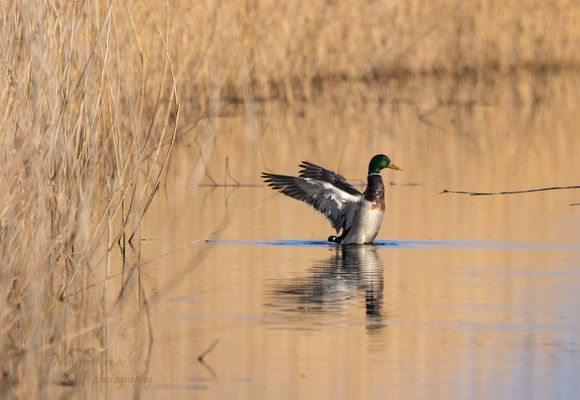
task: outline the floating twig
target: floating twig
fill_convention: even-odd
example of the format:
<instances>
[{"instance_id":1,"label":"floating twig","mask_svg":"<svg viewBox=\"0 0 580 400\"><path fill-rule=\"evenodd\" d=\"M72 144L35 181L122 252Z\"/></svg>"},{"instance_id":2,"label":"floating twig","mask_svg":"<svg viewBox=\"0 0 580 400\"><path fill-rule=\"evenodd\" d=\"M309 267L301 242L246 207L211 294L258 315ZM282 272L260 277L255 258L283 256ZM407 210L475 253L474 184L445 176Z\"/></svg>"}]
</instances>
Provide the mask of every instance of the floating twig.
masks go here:
<instances>
[{"instance_id":1,"label":"floating twig","mask_svg":"<svg viewBox=\"0 0 580 400\"><path fill-rule=\"evenodd\" d=\"M203 363L203 359L216 347L219 342L219 339L216 339L207 349L198 356L198 361L202 363Z\"/></svg>"},{"instance_id":2,"label":"floating twig","mask_svg":"<svg viewBox=\"0 0 580 400\"><path fill-rule=\"evenodd\" d=\"M209 185L209 186L213 186L217 187L218 185L215 180L211 177L207 171L207 169L204 171L206 176L212 181L213 185Z\"/></svg>"},{"instance_id":3,"label":"floating twig","mask_svg":"<svg viewBox=\"0 0 580 400\"><path fill-rule=\"evenodd\" d=\"M496 195L517 194L535 192L555 190L570 189L580 189L580 186L562 186L560 187L552 187L536 189L525 190L515 191L493 192L477 192L457 191L449 190L445 189L438 194L450 193L459 194L466 194L472 196Z\"/></svg>"},{"instance_id":4,"label":"floating twig","mask_svg":"<svg viewBox=\"0 0 580 400\"><path fill-rule=\"evenodd\" d=\"M213 369L207 364L204 361L205 356L207 356L216 346L219 342L219 339L216 339L205 351L198 356L198 362L204 367L208 370L214 379L217 379L217 375Z\"/></svg>"},{"instance_id":5,"label":"floating twig","mask_svg":"<svg viewBox=\"0 0 580 400\"><path fill-rule=\"evenodd\" d=\"M228 182L227 181L226 179L228 175L236 184L236 186L240 186L240 184L231 174L229 170L229 157L226 157L225 171L226 173L225 177L224 182Z\"/></svg>"},{"instance_id":6,"label":"floating twig","mask_svg":"<svg viewBox=\"0 0 580 400\"><path fill-rule=\"evenodd\" d=\"M570 206L576 206L580 205L580 203L571 203Z\"/></svg>"}]
</instances>

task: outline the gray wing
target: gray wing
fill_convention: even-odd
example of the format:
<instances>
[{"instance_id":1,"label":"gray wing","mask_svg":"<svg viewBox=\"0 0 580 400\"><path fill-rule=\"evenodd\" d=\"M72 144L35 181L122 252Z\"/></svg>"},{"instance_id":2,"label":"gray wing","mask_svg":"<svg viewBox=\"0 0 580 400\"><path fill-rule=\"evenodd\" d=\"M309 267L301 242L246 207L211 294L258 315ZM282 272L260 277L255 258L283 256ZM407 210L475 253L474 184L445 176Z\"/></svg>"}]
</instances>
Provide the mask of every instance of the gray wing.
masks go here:
<instances>
[{"instance_id":1,"label":"gray wing","mask_svg":"<svg viewBox=\"0 0 580 400\"><path fill-rule=\"evenodd\" d=\"M361 194L361 192L354 187L342 176L334 172L314 164L303 160L299 167L302 168L299 172L299 176L305 178L309 178L321 181L327 182L348 193L355 195Z\"/></svg>"},{"instance_id":2,"label":"gray wing","mask_svg":"<svg viewBox=\"0 0 580 400\"><path fill-rule=\"evenodd\" d=\"M296 177L266 173L262 173L262 177L267 185L286 195L306 203L314 208L329 220L332 226L337 232L342 228L347 229L351 226L360 202L360 196L343 190L332 184L326 181L319 180L306 177Z\"/></svg>"}]
</instances>

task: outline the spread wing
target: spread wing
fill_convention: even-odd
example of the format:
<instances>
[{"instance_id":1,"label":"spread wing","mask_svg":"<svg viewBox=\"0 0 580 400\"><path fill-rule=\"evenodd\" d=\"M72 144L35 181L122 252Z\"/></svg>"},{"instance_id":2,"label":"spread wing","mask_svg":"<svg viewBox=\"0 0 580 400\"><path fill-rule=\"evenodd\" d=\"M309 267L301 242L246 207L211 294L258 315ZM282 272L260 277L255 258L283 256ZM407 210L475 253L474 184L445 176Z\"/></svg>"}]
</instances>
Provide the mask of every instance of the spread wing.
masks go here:
<instances>
[{"instance_id":1,"label":"spread wing","mask_svg":"<svg viewBox=\"0 0 580 400\"><path fill-rule=\"evenodd\" d=\"M350 193L327 181L306 177L296 177L266 173L262 173L262 177L269 186L291 197L304 202L313 207L330 221L332 226L337 232L342 228L347 229L351 226L361 198L358 191L348 184L343 178L338 175L350 188L358 193ZM306 164L306 168L301 172L301 176L310 167ZM330 172L332 171L321 169Z\"/></svg>"},{"instance_id":2,"label":"spread wing","mask_svg":"<svg viewBox=\"0 0 580 400\"><path fill-rule=\"evenodd\" d=\"M334 172L309 162L304 161L298 166L302 168L299 172L299 176L305 178L309 178L320 181L327 182L340 189L348 193L355 195L362 194L354 187L342 176Z\"/></svg>"}]
</instances>

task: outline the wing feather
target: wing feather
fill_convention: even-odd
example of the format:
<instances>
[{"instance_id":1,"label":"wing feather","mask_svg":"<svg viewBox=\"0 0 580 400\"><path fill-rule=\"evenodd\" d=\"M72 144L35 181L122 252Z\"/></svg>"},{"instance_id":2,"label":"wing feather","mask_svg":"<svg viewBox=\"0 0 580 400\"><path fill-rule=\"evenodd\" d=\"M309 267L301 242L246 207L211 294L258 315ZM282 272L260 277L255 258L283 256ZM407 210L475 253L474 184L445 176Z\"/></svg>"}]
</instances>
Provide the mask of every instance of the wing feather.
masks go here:
<instances>
[{"instance_id":1,"label":"wing feather","mask_svg":"<svg viewBox=\"0 0 580 400\"><path fill-rule=\"evenodd\" d=\"M327 181L320 180L308 177L296 177L266 173L262 173L262 177L268 185L284 194L296 199L304 202L313 207L330 221L332 226L337 232L342 228L347 229L351 226L361 198L356 194L348 192Z\"/></svg>"},{"instance_id":2,"label":"wing feather","mask_svg":"<svg viewBox=\"0 0 580 400\"><path fill-rule=\"evenodd\" d=\"M350 194L357 195L362 193L349 183L343 176L332 171L306 161L302 161L302 163L298 166L302 169L299 172L299 177L308 178L329 183L338 188Z\"/></svg>"}]
</instances>

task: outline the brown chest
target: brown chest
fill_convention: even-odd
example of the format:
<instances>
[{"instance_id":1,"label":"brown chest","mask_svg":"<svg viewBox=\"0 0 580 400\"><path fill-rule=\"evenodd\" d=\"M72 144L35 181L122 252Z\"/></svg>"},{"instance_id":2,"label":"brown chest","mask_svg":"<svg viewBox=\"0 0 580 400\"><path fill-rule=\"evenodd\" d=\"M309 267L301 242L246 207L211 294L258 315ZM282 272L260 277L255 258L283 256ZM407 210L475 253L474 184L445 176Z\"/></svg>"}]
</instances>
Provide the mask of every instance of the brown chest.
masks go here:
<instances>
[{"instance_id":1,"label":"brown chest","mask_svg":"<svg viewBox=\"0 0 580 400\"><path fill-rule=\"evenodd\" d=\"M373 209L384 211L385 209L385 191L384 184L382 178L379 174L372 174L367 177L367 188L363 194L363 198L371 203Z\"/></svg>"}]
</instances>

